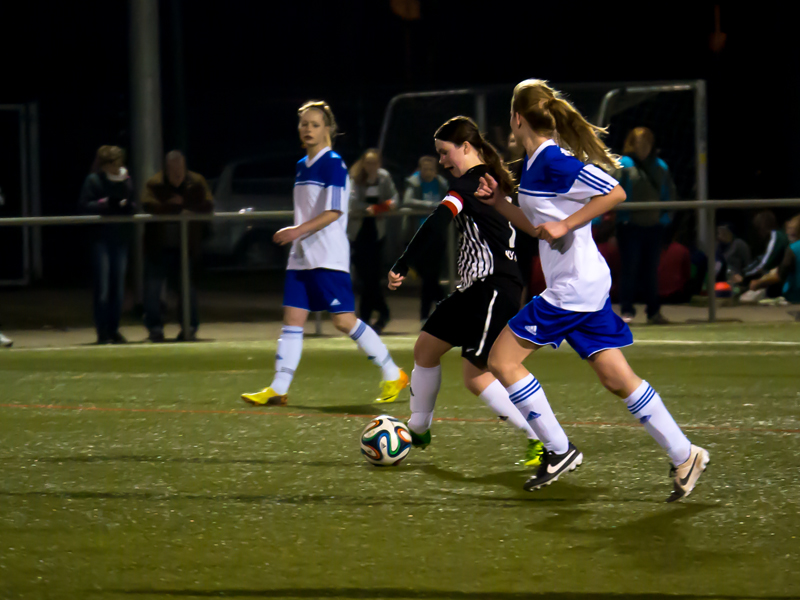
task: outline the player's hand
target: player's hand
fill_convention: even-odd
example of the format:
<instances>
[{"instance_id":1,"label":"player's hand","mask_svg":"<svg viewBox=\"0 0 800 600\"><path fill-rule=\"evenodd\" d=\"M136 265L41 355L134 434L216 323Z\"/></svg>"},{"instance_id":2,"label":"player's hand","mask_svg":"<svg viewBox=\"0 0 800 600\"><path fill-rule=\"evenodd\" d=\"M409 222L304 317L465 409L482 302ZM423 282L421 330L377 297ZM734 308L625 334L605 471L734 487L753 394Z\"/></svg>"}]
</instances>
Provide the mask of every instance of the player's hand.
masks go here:
<instances>
[{"instance_id":1,"label":"player's hand","mask_svg":"<svg viewBox=\"0 0 800 600\"><path fill-rule=\"evenodd\" d=\"M481 202L490 206L494 206L500 201L504 199L498 184L492 176L487 174L479 179L479 185L474 195Z\"/></svg>"},{"instance_id":2,"label":"player's hand","mask_svg":"<svg viewBox=\"0 0 800 600\"><path fill-rule=\"evenodd\" d=\"M364 210L370 215L374 215L375 213L375 205L370 205Z\"/></svg>"},{"instance_id":3,"label":"player's hand","mask_svg":"<svg viewBox=\"0 0 800 600\"><path fill-rule=\"evenodd\" d=\"M550 221L542 224L539 228L539 238L548 242L553 248L558 240L563 237L569 232L569 228L561 221Z\"/></svg>"},{"instance_id":4,"label":"player's hand","mask_svg":"<svg viewBox=\"0 0 800 600\"><path fill-rule=\"evenodd\" d=\"M291 226L282 229L275 233L273 237L273 242L283 246L291 243L301 236L300 234L295 226Z\"/></svg>"},{"instance_id":5,"label":"player's hand","mask_svg":"<svg viewBox=\"0 0 800 600\"><path fill-rule=\"evenodd\" d=\"M391 290L395 290L400 287L405 278L405 277L397 274L391 271L390 270L388 277L388 288Z\"/></svg>"}]
</instances>

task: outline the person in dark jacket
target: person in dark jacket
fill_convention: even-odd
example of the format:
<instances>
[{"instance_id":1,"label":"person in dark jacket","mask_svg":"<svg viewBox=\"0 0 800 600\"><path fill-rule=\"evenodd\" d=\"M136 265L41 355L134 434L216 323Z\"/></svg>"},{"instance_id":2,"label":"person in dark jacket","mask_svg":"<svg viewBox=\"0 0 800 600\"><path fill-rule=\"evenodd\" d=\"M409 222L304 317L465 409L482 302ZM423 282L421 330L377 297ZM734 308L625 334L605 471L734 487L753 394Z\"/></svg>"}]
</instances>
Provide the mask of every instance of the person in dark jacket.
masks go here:
<instances>
[{"instance_id":1,"label":"person in dark jacket","mask_svg":"<svg viewBox=\"0 0 800 600\"><path fill-rule=\"evenodd\" d=\"M180 260L180 222L149 224L145 229L145 264L144 323L148 330L150 342L164 342L163 321L161 311L161 296L165 282L180 293L181 287ZM213 213L213 199L210 187L202 175L187 170L185 156L175 149L165 156L165 168L148 180L143 193L143 207L146 212L158 215L173 215L185 212L202 213ZM191 259L195 261L199 257L202 240L208 230L207 223L193 221L189 226L189 247ZM190 290L190 332L180 331L176 341L194 341L199 324L196 295L193 285ZM179 304L178 319L182 323L182 300Z\"/></svg>"},{"instance_id":2,"label":"person in dark jacket","mask_svg":"<svg viewBox=\"0 0 800 600\"><path fill-rule=\"evenodd\" d=\"M126 340L119 330L125 286L125 278L129 246L133 232L133 225L123 223L106 223L93 227L92 260L94 317L98 344L125 343ZM94 171L86 177L80 196L79 206L82 213L106 216L131 215L135 210L131 179L124 165L124 151L117 146L101 146L97 152Z\"/></svg>"}]
</instances>

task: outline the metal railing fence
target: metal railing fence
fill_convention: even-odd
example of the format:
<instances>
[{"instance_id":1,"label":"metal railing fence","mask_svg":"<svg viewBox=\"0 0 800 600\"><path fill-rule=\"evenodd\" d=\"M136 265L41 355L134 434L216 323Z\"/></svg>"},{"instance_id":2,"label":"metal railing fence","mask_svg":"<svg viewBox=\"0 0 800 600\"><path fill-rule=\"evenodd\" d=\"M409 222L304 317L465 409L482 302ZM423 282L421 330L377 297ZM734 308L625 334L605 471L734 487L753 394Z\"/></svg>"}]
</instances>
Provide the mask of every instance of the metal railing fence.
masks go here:
<instances>
[{"instance_id":1,"label":"metal railing fence","mask_svg":"<svg viewBox=\"0 0 800 600\"><path fill-rule=\"evenodd\" d=\"M257 220L294 219L293 211L261 211L263 212L198 214L190 213L169 216L145 214L111 217L92 215L77 216L17 217L0 219L0 227L16 227L82 225L110 223L149 223L180 222L182 315L184 331L190 331L189 289L191 279L189 253L189 223L197 221L219 221L232 220L253 221ZM789 207L800 207L800 198L785 198L783 199L757 200L753 199L735 200L670 201L622 203L613 210L637 211L642 210L703 211L706 231L704 250L707 256L708 322L716 321L716 296L713 292L715 284L716 209L759 209ZM456 246L455 228L450 227L448 237L448 274L451 290L455 288L456 280L455 266ZM431 211L401 209L393 212L382 213L374 218L399 218L411 216L427 216ZM361 217L372 216L362 211L351 211L350 216Z\"/></svg>"}]
</instances>

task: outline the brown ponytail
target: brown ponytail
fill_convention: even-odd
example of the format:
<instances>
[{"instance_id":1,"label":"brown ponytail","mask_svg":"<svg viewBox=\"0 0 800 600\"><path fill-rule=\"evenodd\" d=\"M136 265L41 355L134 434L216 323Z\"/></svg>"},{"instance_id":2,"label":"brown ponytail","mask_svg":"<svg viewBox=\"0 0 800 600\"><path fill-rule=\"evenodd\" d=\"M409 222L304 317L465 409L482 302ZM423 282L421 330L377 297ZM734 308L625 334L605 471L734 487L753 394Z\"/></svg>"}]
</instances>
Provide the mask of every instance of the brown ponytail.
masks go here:
<instances>
[{"instance_id":1,"label":"brown ponytail","mask_svg":"<svg viewBox=\"0 0 800 600\"><path fill-rule=\"evenodd\" d=\"M498 183L502 192L507 195L512 195L515 187L515 183L511 174L497 151L492 144L488 142L480 132L476 123L470 118L463 116L458 116L450 119L437 129L434 138L443 141L450 142L459 146L466 142L470 143L479 153L483 161L494 172L498 179Z\"/></svg>"},{"instance_id":2,"label":"brown ponytail","mask_svg":"<svg viewBox=\"0 0 800 600\"><path fill-rule=\"evenodd\" d=\"M519 83L515 88L512 100L512 112L522 115L533 131L542 137L557 137L562 145L572 152L582 162L599 164L611 169L620 168L618 159L602 141L599 136L607 134L607 128L598 127L588 122L574 106L562 97L560 93L549 86L545 80L530 79Z\"/></svg>"}]
</instances>

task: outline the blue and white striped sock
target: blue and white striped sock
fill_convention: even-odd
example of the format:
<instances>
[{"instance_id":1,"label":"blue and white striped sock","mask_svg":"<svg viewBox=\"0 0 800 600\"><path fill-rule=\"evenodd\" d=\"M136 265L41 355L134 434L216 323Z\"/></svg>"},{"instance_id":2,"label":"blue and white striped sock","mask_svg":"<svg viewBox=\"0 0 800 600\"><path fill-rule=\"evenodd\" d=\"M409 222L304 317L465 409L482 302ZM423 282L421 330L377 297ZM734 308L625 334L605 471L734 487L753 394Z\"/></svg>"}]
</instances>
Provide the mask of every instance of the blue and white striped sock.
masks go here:
<instances>
[{"instance_id":1,"label":"blue and white striped sock","mask_svg":"<svg viewBox=\"0 0 800 600\"><path fill-rule=\"evenodd\" d=\"M538 381L531 373L507 388L510 400L523 415L547 450L559 454L565 453L569 447L569 441L564 431L557 420Z\"/></svg>"},{"instance_id":2,"label":"blue and white striped sock","mask_svg":"<svg viewBox=\"0 0 800 600\"><path fill-rule=\"evenodd\" d=\"M691 443L678 426L664 404L658 393L644 380L641 385L625 401L629 411L638 420L661 447L665 449L674 465L679 465L686 461L691 452Z\"/></svg>"},{"instance_id":3,"label":"blue and white striped sock","mask_svg":"<svg viewBox=\"0 0 800 600\"><path fill-rule=\"evenodd\" d=\"M296 369L299 364L302 352L304 327L292 326L283 326L281 336L278 340L275 363L275 375L273 381L270 386L275 392L282 395L287 393L290 386Z\"/></svg>"},{"instance_id":4,"label":"blue and white striped sock","mask_svg":"<svg viewBox=\"0 0 800 600\"><path fill-rule=\"evenodd\" d=\"M349 332L349 336L355 341L360 349L366 353L371 362L382 369L382 376L385 381L394 381L400 378L400 374L399 369L393 361L391 356L387 348L378 335L369 325L358 319L353 329Z\"/></svg>"}]
</instances>

